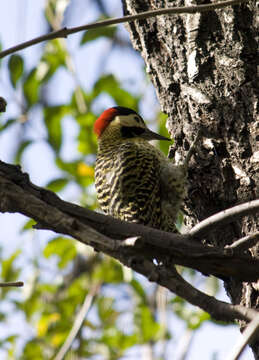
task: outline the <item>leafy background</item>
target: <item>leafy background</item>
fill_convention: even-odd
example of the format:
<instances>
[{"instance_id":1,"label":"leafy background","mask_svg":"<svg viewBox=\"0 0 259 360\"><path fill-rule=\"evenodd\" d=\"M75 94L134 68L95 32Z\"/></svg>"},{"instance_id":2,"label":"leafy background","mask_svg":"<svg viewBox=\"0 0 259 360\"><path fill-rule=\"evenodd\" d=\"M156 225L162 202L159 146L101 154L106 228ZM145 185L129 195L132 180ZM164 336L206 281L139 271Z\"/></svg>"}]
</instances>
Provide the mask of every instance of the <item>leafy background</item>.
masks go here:
<instances>
[{"instance_id":1,"label":"leafy background","mask_svg":"<svg viewBox=\"0 0 259 360\"><path fill-rule=\"evenodd\" d=\"M34 222L20 215L0 214L1 240L1 281L24 280L24 289L1 288L0 319L0 359L53 359L69 334L78 313L87 296L93 295L93 303L66 358L81 359L183 359L184 349L190 348L185 359L223 359L238 337L237 327L213 323L206 313L189 305L180 298L157 286L108 257L95 253L89 248L71 239L46 231L36 231L31 228ZM99 29L73 35L66 39L55 39L12 55L1 61L0 95L8 101L7 112L0 117L0 158L4 161L21 164L24 170L29 173L32 181L56 192L63 198L94 210L98 209L93 181L97 146L92 127L97 116L106 108L116 104L132 108L140 112L151 127L166 135L166 116L160 113L154 90L146 75L142 59L132 48L124 26ZM14 0L0 5L1 47L5 48L43 33L66 26L76 26L107 17L122 15L120 0L101 1L25 0ZM205 278L191 270L181 269L185 277L198 287L213 295L226 299L220 283L213 277ZM161 150L167 153L168 147L160 143ZM242 358L247 360L250 355L247 351Z\"/></svg>"}]
</instances>

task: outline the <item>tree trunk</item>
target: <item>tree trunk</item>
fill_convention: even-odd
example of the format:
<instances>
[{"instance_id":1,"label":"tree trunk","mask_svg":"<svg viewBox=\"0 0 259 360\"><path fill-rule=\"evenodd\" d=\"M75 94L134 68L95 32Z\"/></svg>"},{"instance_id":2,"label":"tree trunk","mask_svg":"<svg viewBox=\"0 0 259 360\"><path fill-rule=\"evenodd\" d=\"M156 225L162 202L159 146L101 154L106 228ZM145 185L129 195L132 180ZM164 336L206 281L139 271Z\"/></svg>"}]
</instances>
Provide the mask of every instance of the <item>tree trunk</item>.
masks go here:
<instances>
[{"instance_id":1,"label":"tree trunk","mask_svg":"<svg viewBox=\"0 0 259 360\"><path fill-rule=\"evenodd\" d=\"M246 201L259 198L259 153L258 149L259 133L259 124L256 120L256 108L258 96L256 77L257 43L256 45L255 3L251 2L232 7L190 15L166 15L129 23L128 27L133 45L141 54L145 61L147 71L155 87L162 111L169 115L167 126L170 133L175 140L175 147L171 150L172 155L183 158L198 130L201 129L203 136L189 170L188 196L185 203L186 222L189 226L219 211ZM245 217L240 223L235 222L211 235L210 242L214 245L221 247L241 237L259 230L259 223L255 216ZM233 279L226 279L225 288L233 303L255 308L259 308L259 283L243 283ZM134 14L149 10L168 7L198 5L192 1L148 0L123 0L124 15ZM259 338L252 345L255 357L259 359ZM252 256L259 256L259 245L250 250ZM246 324L240 324L242 329Z\"/></svg>"}]
</instances>

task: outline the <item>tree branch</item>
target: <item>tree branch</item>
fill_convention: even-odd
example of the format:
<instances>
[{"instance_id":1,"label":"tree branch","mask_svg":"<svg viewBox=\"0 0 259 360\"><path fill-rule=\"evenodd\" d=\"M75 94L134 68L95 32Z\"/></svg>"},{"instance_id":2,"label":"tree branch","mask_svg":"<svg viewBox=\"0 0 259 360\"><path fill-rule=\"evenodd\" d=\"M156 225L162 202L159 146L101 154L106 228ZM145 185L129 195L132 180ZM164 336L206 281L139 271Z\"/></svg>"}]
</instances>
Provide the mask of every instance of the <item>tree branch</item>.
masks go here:
<instances>
[{"instance_id":1,"label":"tree branch","mask_svg":"<svg viewBox=\"0 0 259 360\"><path fill-rule=\"evenodd\" d=\"M33 218L38 222L37 228L42 228L69 235L82 242L117 259L121 262L168 289L211 314L217 320L234 321L234 319L249 320L255 315L256 311L237 305L232 305L218 300L199 291L186 282L173 268L173 264L179 264L191 267L207 274L213 274L226 277L233 276L239 279L256 281L259 277L259 259L252 259L249 255L229 254L218 249L202 245L192 240L186 235L173 234L136 224L123 222L88 210L61 200L56 194L32 184L27 174L22 173L19 166L10 165L0 161L0 212L18 212ZM153 261L155 258L162 265L156 266Z\"/></svg>"},{"instance_id":2,"label":"tree branch","mask_svg":"<svg viewBox=\"0 0 259 360\"><path fill-rule=\"evenodd\" d=\"M13 53L44 41L53 39L58 38L66 38L68 35L82 31L94 29L127 22L144 19L157 16L169 14L183 14L212 11L216 9L223 8L227 6L232 6L247 2L249 0L230 0L216 3L185 7L179 7L160 9L149 11L143 12L139 14L134 15L130 15L118 18L114 18L100 21L88 24L81 26L70 28L63 28L38 37L22 43L0 52L0 58L2 58Z\"/></svg>"},{"instance_id":3,"label":"tree branch","mask_svg":"<svg viewBox=\"0 0 259 360\"><path fill-rule=\"evenodd\" d=\"M189 232L190 237L194 239L199 238L213 229L213 230L220 225L221 226L231 222L235 220L239 217L242 217L255 212L259 211L259 199L250 201L233 207L222 211L205 219L192 228Z\"/></svg>"},{"instance_id":4,"label":"tree branch","mask_svg":"<svg viewBox=\"0 0 259 360\"><path fill-rule=\"evenodd\" d=\"M256 232L256 233L248 235L236 241L230 245L225 246L225 250L231 250L229 251L239 252L244 251L254 246L258 243L259 237L259 232Z\"/></svg>"},{"instance_id":5,"label":"tree branch","mask_svg":"<svg viewBox=\"0 0 259 360\"><path fill-rule=\"evenodd\" d=\"M129 266L146 277L151 281L154 281L160 285L168 289L177 295L188 301L190 303L199 307L210 314L215 320L233 321L233 319L248 320L253 320L258 314L256 310L246 308L240 305L234 305L215 299L215 298L204 293L195 288L182 278L173 266L166 268L163 266L156 266L152 261L144 261L140 258L136 259L132 262L126 257L121 257L120 259L125 265Z\"/></svg>"},{"instance_id":6,"label":"tree branch","mask_svg":"<svg viewBox=\"0 0 259 360\"><path fill-rule=\"evenodd\" d=\"M94 298L98 292L100 288L100 284L94 284L87 295L86 296L83 304L80 310L76 316L76 317L71 330L66 340L58 352L54 359L55 360L62 360L70 348L78 333L84 321L86 316L90 309Z\"/></svg>"},{"instance_id":7,"label":"tree branch","mask_svg":"<svg viewBox=\"0 0 259 360\"><path fill-rule=\"evenodd\" d=\"M0 282L0 287L21 287L25 284L21 281L16 281L18 282L3 282L5 283Z\"/></svg>"},{"instance_id":8,"label":"tree branch","mask_svg":"<svg viewBox=\"0 0 259 360\"><path fill-rule=\"evenodd\" d=\"M228 360L238 360L240 356L244 350L247 345L252 342L253 338L256 336L259 331L259 314L256 314L256 315L248 325L244 332L243 331L243 336L242 338L236 345L227 359Z\"/></svg>"},{"instance_id":9,"label":"tree branch","mask_svg":"<svg viewBox=\"0 0 259 360\"><path fill-rule=\"evenodd\" d=\"M204 245L192 240L188 234L182 235L169 233L137 224L124 222L89 210L64 201L52 192L32 184L29 180L28 175L22 173L19 167L0 162L0 212L19 212L38 221L37 228L48 229L60 233L69 235L78 240L118 259L118 254L125 253L130 257L141 254L145 257L158 259L163 262L170 260L171 263L190 267L206 274L212 274L221 278L234 277L244 281L256 281L259 277L259 259L252 258L249 254L241 254ZM253 208L253 213L258 209Z\"/></svg>"}]
</instances>

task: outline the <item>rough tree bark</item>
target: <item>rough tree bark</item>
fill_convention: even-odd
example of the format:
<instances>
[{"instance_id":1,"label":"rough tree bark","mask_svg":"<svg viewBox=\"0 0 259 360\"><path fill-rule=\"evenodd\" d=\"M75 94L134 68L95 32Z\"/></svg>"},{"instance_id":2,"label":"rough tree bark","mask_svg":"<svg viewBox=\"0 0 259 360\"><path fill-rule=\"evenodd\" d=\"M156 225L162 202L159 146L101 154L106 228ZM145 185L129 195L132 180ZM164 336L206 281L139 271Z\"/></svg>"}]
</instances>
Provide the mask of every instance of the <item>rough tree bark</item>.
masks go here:
<instances>
[{"instance_id":1,"label":"rough tree bark","mask_svg":"<svg viewBox=\"0 0 259 360\"><path fill-rule=\"evenodd\" d=\"M175 146L170 153L183 157L198 130L202 129L203 137L189 171L189 181L188 196L185 203L186 219L187 225L191 225L221 210L245 201L251 200L259 197L259 153L258 149L259 133L259 124L256 120L256 109L258 100L258 85L256 78L257 45L256 40L255 3L251 1L240 5L200 14L175 16L163 16L132 22L128 26L134 48L140 52L146 64L146 69L154 85L161 106L161 110L169 115L167 124L169 132L175 140ZM233 303L259 309L259 283L241 282L230 278L225 280L225 288ZM237 238L259 230L258 218L250 216L237 223L233 223L212 235L209 241L220 247L233 242ZM165 7L199 5L201 2L174 0L122 0L124 15L130 15L149 10ZM255 358L259 359L259 338L252 345ZM259 246L252 248L251 257L259 257ZM245 328L243 322L240 329Z\"/></svg>"}]
</instances>

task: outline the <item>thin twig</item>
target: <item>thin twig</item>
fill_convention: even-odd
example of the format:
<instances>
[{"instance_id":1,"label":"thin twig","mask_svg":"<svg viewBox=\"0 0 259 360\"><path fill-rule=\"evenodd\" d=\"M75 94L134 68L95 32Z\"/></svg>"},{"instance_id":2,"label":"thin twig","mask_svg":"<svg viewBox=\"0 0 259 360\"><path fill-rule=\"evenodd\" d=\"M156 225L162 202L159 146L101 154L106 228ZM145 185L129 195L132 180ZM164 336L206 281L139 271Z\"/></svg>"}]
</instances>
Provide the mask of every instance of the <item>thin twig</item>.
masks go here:
<instances>
[{"instance_id":1,"label":"thin twig","mask_svg":"<svg viewBox=\"0 0 259 360\"><path fill-rule=\"evenodd\" d=\"M225 246L224 250L225 248L228 252L229 249L235 251L235 252L239 252L247 250L252 247L258 242L259 238L259 232L256 232L256 233L246 236L234 242L233 244Z\"/></svg>"},{"instance_id":2,"label":"thin twig","mask_svg":"<svg viewBox=\"0 0 259 360\"><path fill-rule=\"evenodd\" d=\"M259 313L249 324L243 333L242 339L235 345L234 349L232 349L231 353L227 358L227 360L238 360L240 356L244 350L247 345L248 345L259 330Z\"/></svg>"},{"instance_id":3,"label":"thin twig","mask_svg":"<svg viewBox=\"0 0 259 360\"><path fill-rule=\"evenodd\" d=\"M59 38L66 38L68 35L82 31L123 23L143 19L168 14L184 14L211 11L217 9L223 8L227 6L231 6L236 5L247 2L249 0L230 0L212 4L196 5L198 6L181 7L167 8L148 11L133 15L129 15L122 17L109 19L96 22L88 24L81 26L70 28L63 28L38 37L22 43L0 52L0 58L4 57L11 54L23 49L42 42L48 40Z\"/></svg>"},{"instance_id":4,"label":"thin twig","mask_svg":"<svg viewBox=\"0 0 259 360\"><path fill-rule=\"evenodd\" d=\"M191 346L191 343L194 337L195 333L196 332L187 327L181 337L178 341L175 358L178 360L184 360L186 359Z\"/></svg>"},{"instance_id":5,"label":"thin twig","mask_svg":"<svg viewBox=\"0 0 259 360\"><path fill-rule=\"evenodd\" d=\"M221 226L235 220L239 217L249 215L247 214L255 213L259 211L259 199L251 201L233 207L220 212L207 218L199 223L190 230L188 234L192 238L197 238L201 236L220 225Z\"/></svg>"},{"instance_id":6,"label":"thin twig","mask_svg":"<svg viewBox=\"0 0 259 360\"><path fill-rule=\"evenodd\" d=\"M80 84L79 79L76 73L73 59L69 51L68 52L67 44L65 40L66 39L61 39L62 45L65 51L65 63L67 68L71 74L74 80L75 86L75 99L79 113L83 114L87 112L87 107ZM60 16L60 14L55 14L49 3L46 9L47 17L49 18L49 22L55 32L56 31L58 30L62 24L63 16ZM65 7L64 10L65 12Z\"/></svg>"},{"instance_id":7,"label":"thin twig","mask_svg":"<svg viewBox=\"0 0 259 360\"><path fill-rule=\"evenodd\" d=\"M68 352L82 325L84 321L86 316L89 311L95 296L99 290L100 286L100 284L95 284L86 296L83 304L80 310L76 316L74 323L70 332L66 340L55 357L54 360L60 360L64 359L65 354Z\"/></svg>"},{"instance_id":8,"label":"thin twig","mask_svg":"<svg viewBox=\"0 0 259 360\"><path fill-rule=\"evenodd\" d=\"M6 282L2 283L1 281L0 286L1 287L20 287L24 286L24 283L21 281L17 281L19 282Z\"/></svg>"}]
</instances>

